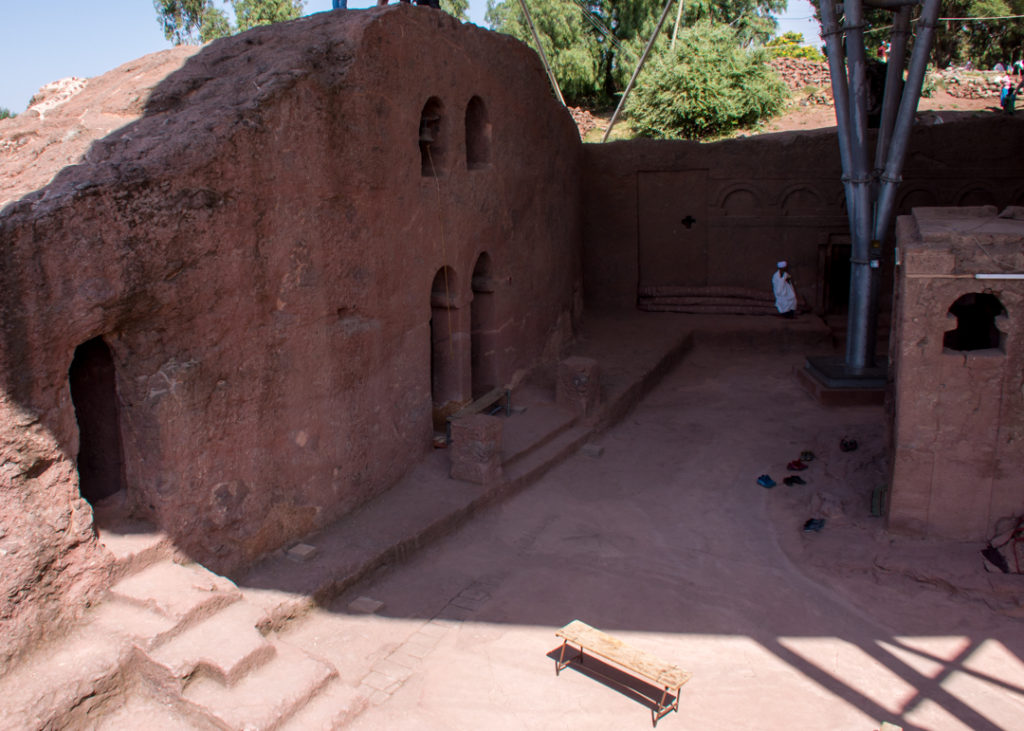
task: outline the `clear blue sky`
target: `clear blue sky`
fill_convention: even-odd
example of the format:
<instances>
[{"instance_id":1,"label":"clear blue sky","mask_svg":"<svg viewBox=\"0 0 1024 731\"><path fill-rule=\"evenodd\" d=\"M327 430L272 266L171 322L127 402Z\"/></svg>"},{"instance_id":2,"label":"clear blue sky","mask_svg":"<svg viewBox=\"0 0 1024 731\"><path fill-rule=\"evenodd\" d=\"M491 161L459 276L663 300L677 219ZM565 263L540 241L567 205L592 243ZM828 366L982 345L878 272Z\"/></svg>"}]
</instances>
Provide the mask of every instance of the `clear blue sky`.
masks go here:
<instances>
[{"instance_id":1,"label":"clear blue sky","mask_svg":"<svg viewBox=\"0 0 1024 731\"><path fill-rule=\"evenodd\" d=\"M25 109L31 96L44 84L69 76L90 77L99 75L137 57L170 47L159 28L151 0L104 0L90 3L79 0L3 0L0 27L0 105L18 114ZM807 0L790 0L790 9L780 20L780 33L790 30L801 31L808 42L817 42L818 26L811 18L813 12ZM487 0L470 0L470 20L482 26ZM305 9L307 14L331 10L331 0L306 0ZM349 0L349 6L355 8L373 6L376 0Z\"/></svg>"}]
</instances>

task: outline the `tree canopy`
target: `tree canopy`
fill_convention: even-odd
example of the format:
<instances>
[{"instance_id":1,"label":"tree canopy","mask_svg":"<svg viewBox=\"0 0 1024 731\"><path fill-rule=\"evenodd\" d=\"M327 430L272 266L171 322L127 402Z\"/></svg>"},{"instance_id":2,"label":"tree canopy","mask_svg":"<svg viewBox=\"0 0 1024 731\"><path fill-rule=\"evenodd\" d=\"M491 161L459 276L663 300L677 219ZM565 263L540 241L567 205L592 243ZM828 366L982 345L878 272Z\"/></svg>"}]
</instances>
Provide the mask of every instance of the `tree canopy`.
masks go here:
<instances>
[{"instance_id":1,"label":"tree canopy","mask_svg":"<svg viewBox=\"0 0 1024 731\"><path fill-rule=\"evenodd\" d=\"M931 63L940 68L965 64L969 61L979 68L991 68L995 63L1016 60L1024 54L1024 25L1021 18L1008 18L1004 16L1024 15L1024 0L943 0L939 16L946 18L968 18L973 20L941 20L936 28L930 56ZM883 10L865 8L865 44L870 51L888 39L893 13ZM815 15L820 19L820 0L810 0L815 10Z\"/></svg>"},{"instance_id":2,"label":"tree canopy","mask_svg":"<svg viewBox=\"0 0 1024 731\"><path fill-rule=\"evenodd\" d=\"M780 111L787 96L786 87L766 63L767 55L763 49L744 48L739 41L739 31L725 24L702 21L680 33L674 50L664 38L658 41L664 45L661 53L655 54L645 67L628 106L633 127L641 135L662 138L703 139L718 136L738 128L752 125Z\"/></svg>"},{"instance_id":3,"label":"tree canopy","mask_svg":"<svg viewBox=\"0 0 1024 731\"><path fill-rule=\"evenodd\" d=\"M295 19L302 15L305 0L220 0L221 8L212 0L153 0L158 22L166 38L176 45L204 43L217 38L248 30L257 26ZM462 21L468 20L469 0L440 0L441 8ZM233 26L226 9L229 5L236 21Z\"/></svg>"},{"instance_id":4,"label":"tree canopy","mask_svg":"<svg viewBox=\"0 0 1024 731\"><path fill-rule=\"evenodd\" d=\"M576 104L602 105L610 103L627 82L664 6L664 0L526 0L542 45L567 100ZM733 42L747 46L767 42L777 26L771 14L786 8L786 0L683 0L682 27L686 28L701 21L731 25L735 33ZM488 0L486 19L494 30L512 35L533 47L534 42L518 0ZM668 22L663 33L670 37L674 25Z\"/></svg>"},{"instance_id":5,"label":"tree canopy","mask_svg":"<svg viewBox=\"0 0 1024 731\"><path fill-rule=\"evenodd\" d=\"M785 57L790 58L803 58L813 61L820 62L825 60L825 56L817 48L805 44L803 34L794 31L790 31L769 41L764 47L771 58Z\"/></svg>"}]
</instances>

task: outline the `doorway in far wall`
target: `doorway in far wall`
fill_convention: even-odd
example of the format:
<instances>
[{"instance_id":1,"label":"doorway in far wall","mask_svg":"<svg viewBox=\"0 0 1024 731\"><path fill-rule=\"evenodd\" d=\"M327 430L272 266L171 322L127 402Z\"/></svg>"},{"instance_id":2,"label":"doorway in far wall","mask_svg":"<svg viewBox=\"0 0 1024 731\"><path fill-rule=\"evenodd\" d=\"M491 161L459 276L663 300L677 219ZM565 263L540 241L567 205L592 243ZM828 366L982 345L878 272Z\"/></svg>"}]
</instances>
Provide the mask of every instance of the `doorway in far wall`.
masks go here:
<instances>
[{"instance_id":1,"label":"doorway in far wall","mask_svg":"<svg viewBox=\"0 0 1024 731\"><path fill-rule=\"evenodd\" d=\"M81 496L91 504L117 493L125 487L124 461L116 383L116 372L110 349L100 336L79 345L76 349L69 372L70 391L79 431L79 447L77 462Z\"/></svg>"}]
</instances>

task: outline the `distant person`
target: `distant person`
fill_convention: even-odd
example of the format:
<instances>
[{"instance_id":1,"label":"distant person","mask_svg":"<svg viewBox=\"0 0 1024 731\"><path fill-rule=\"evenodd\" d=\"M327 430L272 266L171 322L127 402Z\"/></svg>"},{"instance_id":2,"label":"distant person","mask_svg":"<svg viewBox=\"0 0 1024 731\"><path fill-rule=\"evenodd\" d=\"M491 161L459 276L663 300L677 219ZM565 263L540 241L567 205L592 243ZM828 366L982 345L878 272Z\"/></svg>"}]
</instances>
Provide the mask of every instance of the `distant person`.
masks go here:
<instances>
[{"instance_id":1,"label":"distant person","mask_svg":"<svg viewBox=\"0 0 1024 731\"><path fill-rule=\"evenodd\" d=\"M1006 114L1010 115L1014 114L1015 102L1016 95L1020 87L1015 88L1013 80L1010 75L1006 75L1002 81L1002 86L1000 96L1000 106Z\"/></svg>"},{"instance_id":2,"label":"distant person","mask_svg":"<svg viewBox=\"0 0 1024 731\"><path fill-rule=\"evenodd\" d=\"M343 10L347 9L347 0L332 0L332 10Z\"/></svg>"},{"instance_id":3,"label":"distant person","mask_svg":"<svg viewBox=\"0 0 1024 731\"><path fill-rule=\"evenodd\" d=\"M771 282L777 310L782 317L791 318L796 317L797 299L791 277L787 270L788 263L784 260L777 262L777 271L773 274Z\"/></svg>"}]
</instances>

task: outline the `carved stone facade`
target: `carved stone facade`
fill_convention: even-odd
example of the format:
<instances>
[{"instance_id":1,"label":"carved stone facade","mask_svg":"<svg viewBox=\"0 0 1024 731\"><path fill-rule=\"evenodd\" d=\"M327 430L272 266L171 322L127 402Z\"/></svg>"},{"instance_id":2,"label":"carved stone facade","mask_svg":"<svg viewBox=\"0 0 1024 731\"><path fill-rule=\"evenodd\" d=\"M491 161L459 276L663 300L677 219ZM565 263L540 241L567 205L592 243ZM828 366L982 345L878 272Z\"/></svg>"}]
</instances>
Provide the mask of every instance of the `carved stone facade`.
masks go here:
<instances>
[{"instance_id":1,"label":"carved stone facade","mask_svg":"<svg viewBox=\"0 0 1024 731\"><path fill-rule=\"evenodd\" d=\"M892 531L960 540L982 541L992 536L998 521L1024 512L1024 369L1024 280L1012 276L1024 274L1024 208L1009 209L1010 218L998 218L994 206L952 209L920 209L898 221L900 265L897 269L897 293L891 349L893 379L892 478L887 523Z\"/></svg>"},{"instance_id":2,"label":"carved stone facade","mask_svg":"<svg viewBox=\"0 0 1024 731\"><path fill-rule=\"evenodd\" d=\"M438 12L409 4L361 11L325 13L216 41L190 57L176 48L95 79L40 121L30 114L2 122L5 207L0 215L4 258L0 291L0 446L3 468L0 666L49 624L72 616L105 586L110 556L96 545L89 501L120 500L125 511L166 531L181 551L219 572L237 567L346 513L390 486L432 447L433 421L487 388L513 383L544 354L557 359L578 315L581 144L570 116L553 100L541 64L527 46ZM148 95L131 82L141 67L154 81ZM75 159L52 154L64 140L74 145ZM57 177L37 191L44 161ZM99 115L118 129L83 126Z\"/></svg>"}]
</instances>

